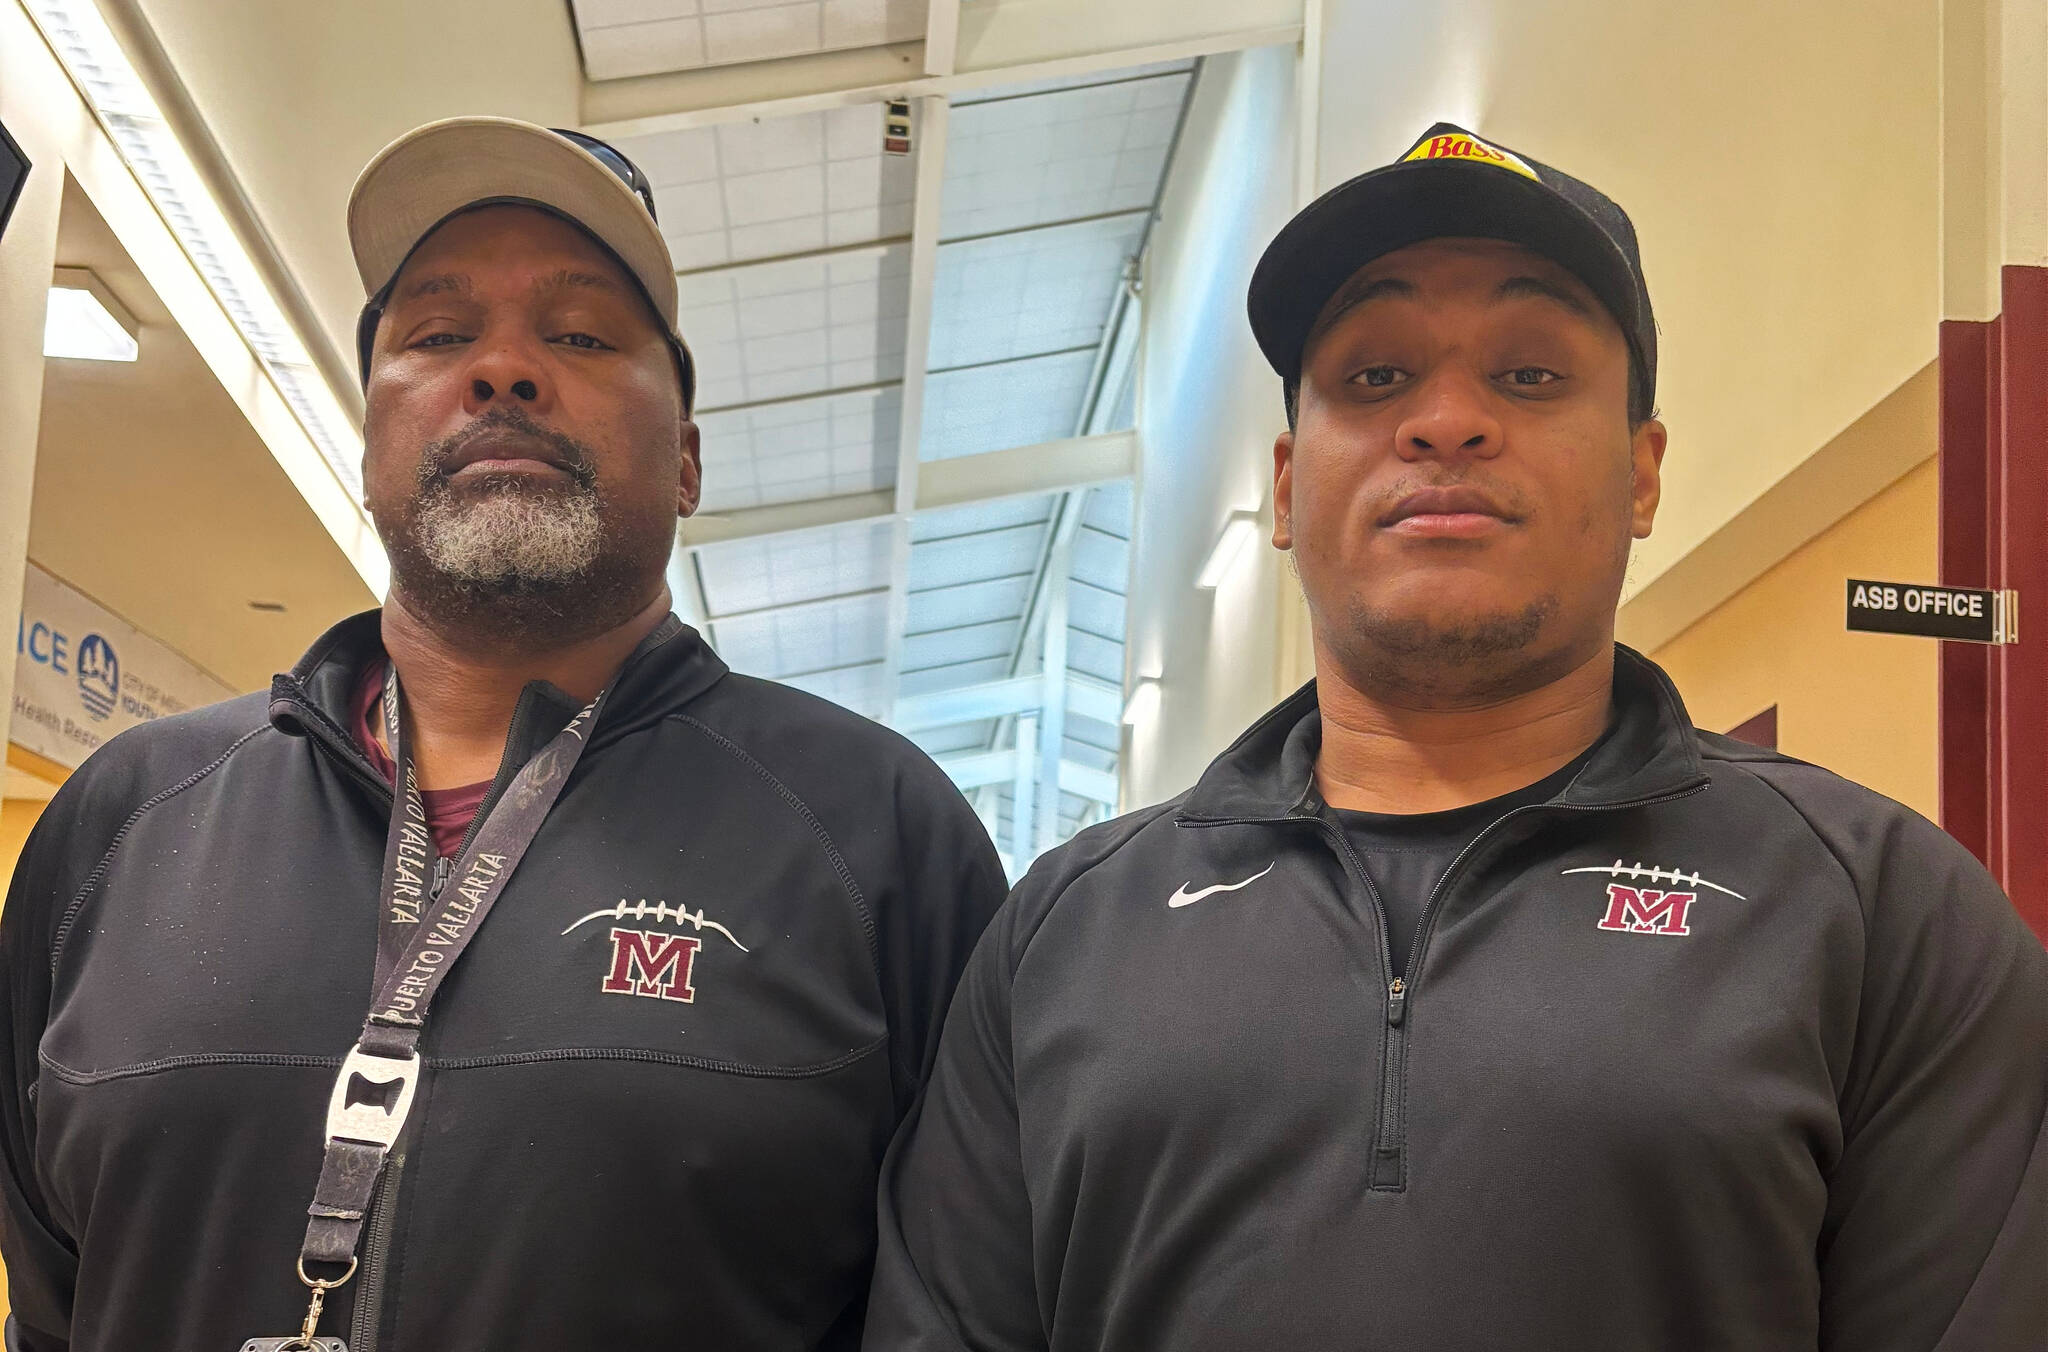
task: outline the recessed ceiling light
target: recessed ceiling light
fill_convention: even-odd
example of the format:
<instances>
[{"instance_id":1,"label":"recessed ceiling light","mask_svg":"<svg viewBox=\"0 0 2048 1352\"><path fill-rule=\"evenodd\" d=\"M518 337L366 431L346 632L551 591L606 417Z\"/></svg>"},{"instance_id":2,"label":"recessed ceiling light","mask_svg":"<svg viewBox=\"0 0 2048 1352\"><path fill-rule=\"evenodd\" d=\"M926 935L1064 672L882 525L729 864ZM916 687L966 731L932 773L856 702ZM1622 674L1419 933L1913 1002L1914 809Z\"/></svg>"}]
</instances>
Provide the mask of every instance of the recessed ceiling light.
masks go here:
<instances>
[{"instance_id":1,"label":"recessed ceiling light","mask_svg":"<svg viewBox=\"0 0 2048 1352\"><path fill-rule=\"evenodd\" d=\"M109 361L132 362L139 358L139 324L95 275L83 268L58 268L49 293L43 352L48 357Z\"/></svg>"}]
</instances>

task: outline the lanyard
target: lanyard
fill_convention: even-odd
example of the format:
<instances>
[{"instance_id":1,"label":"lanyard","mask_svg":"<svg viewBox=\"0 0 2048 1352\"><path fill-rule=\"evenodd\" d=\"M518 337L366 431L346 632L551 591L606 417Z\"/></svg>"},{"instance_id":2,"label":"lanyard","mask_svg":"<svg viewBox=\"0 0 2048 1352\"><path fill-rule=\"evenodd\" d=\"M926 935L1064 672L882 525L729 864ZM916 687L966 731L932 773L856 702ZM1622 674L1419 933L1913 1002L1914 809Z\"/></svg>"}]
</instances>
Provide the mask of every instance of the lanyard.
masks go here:
<instances>
[{"instance_id":1,"label":"lanyard","mask_svg":"<svg viewBox=\"0 0 2048 1352\"><path fill-rule=\"evenodd\" d=\"M468 843L438 889L432 881L438 869L415 765L404 732L396 665L387 672L384 696L385 731L397 772L381 883L376 993L357 1045L348 1053L334 1084L326 1117L324 1156L297 1271L313 1295L304 1330L290 1345L312 1346L325 1293L345 1284L356 1272L355 1252L378 1179L411 1107L421 1071L419 1044L434 997L472 941L561 793L586 746L611 688L604 689L519 770L485 818L470 831ZM640 643L621 670L682 629L673 614ZM313 1263L346 1266L340 1278L321 1279L308 1274Z\"/></svg>"}]
</instances>

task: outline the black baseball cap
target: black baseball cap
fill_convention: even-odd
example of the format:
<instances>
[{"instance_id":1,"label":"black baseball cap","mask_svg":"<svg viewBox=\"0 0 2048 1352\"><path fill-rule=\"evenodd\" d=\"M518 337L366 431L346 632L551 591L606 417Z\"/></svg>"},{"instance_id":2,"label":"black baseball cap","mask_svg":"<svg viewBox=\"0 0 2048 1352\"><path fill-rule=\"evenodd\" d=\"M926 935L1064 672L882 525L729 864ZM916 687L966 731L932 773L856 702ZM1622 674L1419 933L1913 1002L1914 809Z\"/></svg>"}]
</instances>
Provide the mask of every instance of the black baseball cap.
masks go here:
<instances>
[{"instance_id":1,"label":"black baseball cap","mask_svg":"<svg viewBox=\"0 0 2048 1352\"><path fill-rule=\"evenodd\" d=\"M1271 242L1255 270L1247 296L1250 322L1257 343L1290 392L1298 385L1307 340L1326 302L1359 268L1388 253L1433 238L1464 237L1495 239L1520 244L1548 257L1580 278L1617 320L1652 401L1657 371L1657 334L1633 224L1616 202L1577 178L1448 123L1437 123L1393 163L1357 176L1326 193L1295 216Z\"/></svg>"}]
</instances>

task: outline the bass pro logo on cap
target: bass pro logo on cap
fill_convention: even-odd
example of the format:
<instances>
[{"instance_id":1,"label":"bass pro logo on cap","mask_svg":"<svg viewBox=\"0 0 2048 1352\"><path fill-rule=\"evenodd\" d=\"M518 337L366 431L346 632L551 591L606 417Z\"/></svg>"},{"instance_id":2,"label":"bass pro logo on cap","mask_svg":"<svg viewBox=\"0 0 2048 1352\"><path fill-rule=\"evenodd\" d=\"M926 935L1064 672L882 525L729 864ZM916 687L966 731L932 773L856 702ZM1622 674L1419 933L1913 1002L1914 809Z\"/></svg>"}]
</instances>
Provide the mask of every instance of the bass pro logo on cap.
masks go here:
<instances>
[{"instance_id":1,"label":"bass pro logo on cap","mask_svg":"<svg viewBox=\"0 0 2048 1352\"><path fill-rule=\"evenodd\" d=\"M1539 179L1537 173L1522 159L1469 133L1453 129L1426 135L1402 157L1402 162L1426 160L1456 160L1508 170L1533 180Z\"/></svg>"}]
</instances>

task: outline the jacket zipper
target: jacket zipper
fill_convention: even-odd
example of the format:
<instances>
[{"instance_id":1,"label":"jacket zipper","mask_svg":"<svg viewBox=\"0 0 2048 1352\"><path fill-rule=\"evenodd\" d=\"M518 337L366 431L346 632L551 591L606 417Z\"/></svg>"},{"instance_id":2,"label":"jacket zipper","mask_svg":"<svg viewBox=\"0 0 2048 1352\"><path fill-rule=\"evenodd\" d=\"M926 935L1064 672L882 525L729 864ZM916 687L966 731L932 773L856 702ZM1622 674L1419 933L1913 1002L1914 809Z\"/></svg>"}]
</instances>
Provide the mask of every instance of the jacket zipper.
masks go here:
<instances>
[{"instance_id":1,"label":"jacket zipper","mask_svg":"<svg viewBox=\"0 0 2048 1352\"><path fill-rule=\"evenodd\" d=\"M379 1342L385 1270L396 1216L395 1195L406 1157L396 1151L388 1159L371 1201L361 1257L361 1278L351 1319L348 1346L351 1352L374 1352Z\"/></svg>"},{"instance_id":2,"label":"jacket zipper","mask_svg":"<svg viewBox=\"0 0 2048 1352\"><path fill-rule=\"evenodd\" d=\"M356 1299L348 1344L350 1352L375 1352L379 1340L384 1291L387 1280L392 1232L395 1227L400 1179L405 1157L396 1149L389 1155L374 1190L363 1241ZM467 852L478 830L502 793L513 754L510 736L493 786L476 812L453 856L437 855L428 894L428 902L437 902L451 879L454 863Z\"/></svg>"},{"instance_id":3,"label":"jacket zipper","mask_svg":"<svg viewBox=\"0 0 2048 1352\"><path fill-rule=\"evenodd\" d=\"M1637 799L1595 804L1546 803L1525 805L1502 815L1475 835L1453 859L1431 891L1418 918L1405 977L1393 977L1384 908L1369 875L1341 831L1322 815L1298 812L1279 818L1188 819L1189 826L1269 825L1284 821L1312 821L1333 841L1351 873L1364 884L1378 923L1386 998L1380 1098L1368 1172L1369 1186L1375 1191L1404 1191L1406 1178L1405 1096L1407 1073L1406 1046L1412 1022L1408 1006L1414 994L1440 900L1467 860L1505 823L1526 812L1610 812L1645 807L1692 796L1708 786L1702 782L1683 789Z\"/></svg>"}]
</instances>

